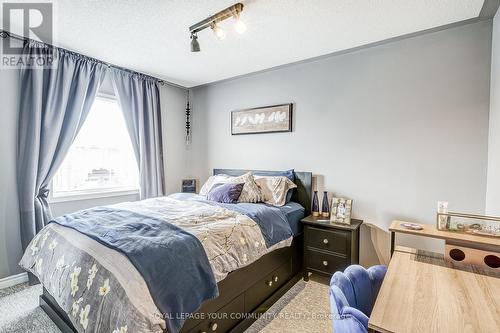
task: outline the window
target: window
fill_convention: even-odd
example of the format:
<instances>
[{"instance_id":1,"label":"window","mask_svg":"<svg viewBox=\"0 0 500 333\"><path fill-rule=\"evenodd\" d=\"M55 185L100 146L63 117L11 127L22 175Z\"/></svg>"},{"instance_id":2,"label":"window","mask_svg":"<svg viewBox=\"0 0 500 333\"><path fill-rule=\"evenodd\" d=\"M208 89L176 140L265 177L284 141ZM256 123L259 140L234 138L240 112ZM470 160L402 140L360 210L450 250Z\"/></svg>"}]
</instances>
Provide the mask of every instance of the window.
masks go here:
<instances>
[{"instance_id":1,"label":"window","mask_svg":"<svg viewBox=\"0 0 500 333\"><path fill-rule=\"evenodd\" d=\"M118 103L114 97L99 95L94 102L85 122L78 134L63 162L52 181L52 197L55 202L59 198L93 197L110 196L138 190L139 186L139 176L137 163L124 118Z\"/></svg>"}]
</instances>

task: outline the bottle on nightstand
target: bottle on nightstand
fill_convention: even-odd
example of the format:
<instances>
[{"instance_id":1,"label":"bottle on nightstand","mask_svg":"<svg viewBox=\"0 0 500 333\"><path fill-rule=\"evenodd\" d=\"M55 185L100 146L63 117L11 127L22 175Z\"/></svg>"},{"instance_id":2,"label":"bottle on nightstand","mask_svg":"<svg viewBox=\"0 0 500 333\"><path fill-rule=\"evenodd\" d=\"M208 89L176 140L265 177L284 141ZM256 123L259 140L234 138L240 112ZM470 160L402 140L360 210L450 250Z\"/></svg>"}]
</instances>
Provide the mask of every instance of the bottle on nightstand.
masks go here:
<instances>
[{"instance_id":1,"label":"bottle on nightstand","mask_svg":"<svg viewBox=\"0 0 500 333\"><path fill-rule=\"evenodd\" d=\"M317 217L320 215L319 206L318 194L316 193L319 191L314 191L312 206L312 216Z\"/></svg>"},{"instance_id":2,"label":"bottle on nightstand","mask_svg":"<svg viewBox=\"0 0 500 333\"><path fill-rule=\"evenodd\" d=\"M329 218L330 214L330 204L328 199L328 195L327 191L324 191L323 195L322 208L322 217Z\"/></svg>"}]
</instances>

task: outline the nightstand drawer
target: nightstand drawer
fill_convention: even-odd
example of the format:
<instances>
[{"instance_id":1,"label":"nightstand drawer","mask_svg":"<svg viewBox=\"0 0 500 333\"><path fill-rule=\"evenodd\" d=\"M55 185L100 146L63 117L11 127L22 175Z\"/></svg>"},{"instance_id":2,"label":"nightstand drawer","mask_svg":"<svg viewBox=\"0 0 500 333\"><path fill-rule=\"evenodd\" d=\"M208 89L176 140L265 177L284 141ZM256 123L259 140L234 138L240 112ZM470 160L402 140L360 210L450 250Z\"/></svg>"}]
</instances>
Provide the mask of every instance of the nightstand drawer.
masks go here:
<instances>
[{"instance_id":1,"label":"nightstand drawer","mask_svg":"<svg viewBox=\"0 0 500 333\"><path fill-rule=\"evenodd\" d=\"M317 228L310 226L306 226L305 241L306 247L310 247L318 249L325 251L334 252L341 255L348 255L348 240L350 236L350 232L346 231L329 230Z\"/></svg>"},{"instance_id":2,"label":"nightstand drawer","mask_svg":"<svg viewBox=\"0 0 500 333\"><path fill-rule=\"evenodd\" d=\"M336 271L343 271L350 263L348 258L309 249L310 250L306 250L306 265L308 269L316 270L328 274L332 274Z\"/></svg>"}]
</instances>

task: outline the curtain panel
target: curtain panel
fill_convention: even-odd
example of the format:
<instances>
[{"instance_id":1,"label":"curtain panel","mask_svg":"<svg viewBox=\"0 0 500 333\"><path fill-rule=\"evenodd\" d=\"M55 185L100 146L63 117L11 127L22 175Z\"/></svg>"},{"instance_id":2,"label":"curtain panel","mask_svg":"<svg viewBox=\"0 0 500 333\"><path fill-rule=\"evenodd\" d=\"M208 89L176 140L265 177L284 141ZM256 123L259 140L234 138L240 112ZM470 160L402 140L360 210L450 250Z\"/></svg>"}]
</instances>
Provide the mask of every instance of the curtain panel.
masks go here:
<instances>
[{"instance_id":1,"label":"curtain panel","mask_svg":"<svg viewBox=\"0 0 500 333\"><path fill-rule=\"evenodd\" d=\"M48 203L49 184L65 156L87 116L107 69L106 65L78 54L29 40L24 45L24 55L35 58L50 55L54 58L56 64L52 68L20 67L20 89L21 93L19 115L17 164L22 246L24 251L34 235L51 219L51 212Z\"/></svg>"},{"instance_id":2,"label":"curtain panel","mask_svg":"<svg viewBox=\"0 0 500 333\"><path fill-rule=\"evenodd\" d=\"M164 195L164 171L162 145L160 95L157 81L151 78L146 76L117 69L111 69L109 73L111 77L115 94L117 97L125 119L138 164L140 177L140 198L143 199L160 196Z\"/></svg>"}]
</instances>

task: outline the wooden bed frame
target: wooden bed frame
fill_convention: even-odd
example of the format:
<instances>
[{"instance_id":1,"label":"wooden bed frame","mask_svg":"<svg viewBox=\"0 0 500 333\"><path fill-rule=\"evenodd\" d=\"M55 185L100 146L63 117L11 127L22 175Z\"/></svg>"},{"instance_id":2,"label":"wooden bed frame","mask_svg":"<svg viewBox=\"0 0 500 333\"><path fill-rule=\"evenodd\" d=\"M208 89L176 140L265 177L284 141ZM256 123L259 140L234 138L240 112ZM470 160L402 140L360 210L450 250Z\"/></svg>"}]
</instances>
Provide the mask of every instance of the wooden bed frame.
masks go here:
<instances>
[{"instance_id":1,"label":"wooden bed frame","mask_svg":"<svg viewBox=\"0 0 500 333\"><path fill-rule=\"evenodd\" d=\"M290 247L278 249L264 256L255 262L247 266L230 273L226 278L218 283L219 297L205 302L199 310L184 325L181 332L197 333L202 332L242 332L246 329L301 278L303 267L303 234L301 233L295 236ZM70 333L77 332L66 313L59 306L55 300L44 287L43 293L40 297L40 305L63 333ZM291 200L302 205L305 209L305 216L309 215L312 192L312 174L308 172L295 172L297 188ZM233 176L239 176L249 171L253 171L263 175L272 173L272 171L221 169L213 169L214 174L227 174Z\"/></svg>"}]
</instances>

